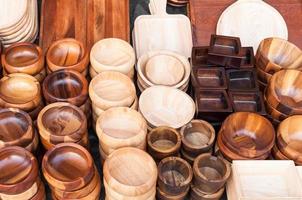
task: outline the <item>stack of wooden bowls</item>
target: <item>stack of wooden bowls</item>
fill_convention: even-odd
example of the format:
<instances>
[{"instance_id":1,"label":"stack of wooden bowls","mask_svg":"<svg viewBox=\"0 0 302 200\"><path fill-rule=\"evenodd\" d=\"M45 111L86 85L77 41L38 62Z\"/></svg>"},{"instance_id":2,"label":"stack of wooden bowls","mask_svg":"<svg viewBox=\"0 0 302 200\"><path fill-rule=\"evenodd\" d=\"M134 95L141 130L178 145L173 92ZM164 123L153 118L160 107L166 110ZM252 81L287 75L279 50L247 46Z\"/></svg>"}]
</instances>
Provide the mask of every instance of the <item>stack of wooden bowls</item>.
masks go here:
<instances>
[{"instance_id":1,"label":"stack of wooden bowls","mask_svg":"<svg viewBox=\"0 0 302 200\"><path fill-rule=\"evenodd\" d=\"M42 86L44 98L45 98L46 104L57 102L67 102L72 104L80 108L86 115L89 120L91 113L91 103L88 96L88 82L85 77L85 76L78 72L73 70L58 70L48 75L45 79Z\"/></svg>"},{"instance_id":2,"label":"stack of wooden bowls","mask_svg":"<svg viewBox=\"0 0 302 200\"><path fill-rule=\"evenodd\" d=\"M89 146L87 124L87 120L85 115L82 110L75 106L69 103L60 102L56 103L50 104L42 109L38 116L37 120L37 124L39 132L41 142L46 150L53 148L56 144L63 143L76 143L81 145L87 148Z\"/></svg>"},{"instance_id":3,"label":"stack of wooden bowls","mask_svg":"<svg viewBox=\"0 0 302 200\"><path fill-rule=\"evenodd\" d=\"M183 91L187 91L189 84L191 69L190 64L187 58L176 53L168 51L165 51L157 51L149 52L143 55L138 59L137 66L137 83L139 88L141 92L150 87L156 85L160 85L167 86L179 89Z\"/></svg>"},{"instance_id":4,"label":"stack of wooden bowls","mask_svg":"<svg viewBox=\"0 0 302 200\"><path fill-rule=\"evenodd\" d=\"M21 73L29 74L30 75L34 77L41 83L42 83L46 75L46 70L44 67L44 55L41 48L38 46L34 44L30 43L17 43L12 45L4 51L2 55L3 71L4 74Z\"/></svg>"},{"instance_id":5,"label":"stack of wooden bowls","mask_svg":"<svg viewBox=\"0 0 302 200\"><path fill-rule=\"evenodd\" d=\"M182 127L180 131L182 144L181 152L181 156L187 161L192 165L194 161L197 156L203 153L212 153L215 139L215 131L212 125L205 121L201 120L192 120L191 122Z\"/></svg>"},{"instance_id":6,"label":"stack of wooden bowls","mask_svg":"<svg viewBox=\"0 0 302 200\"><path fill-rule=\"evenodd\" d=\"M93 79L96 75L105 71L116 71L122 73L126 75L133 80L134 72L135 59L135 54L134 50L131 45L127 42L123 40L115 38L108 38L99 41L95 43L91 50L90 57L90 64L91 62L90 71L90 75Z\"/></svg>"},{"instance_id":7,"label":"stack of wooden bowls","mask_svg":"<svg viewBox=\"0 0 302 200\"><path fill-rule=\"evenodd\" d=\"M107 110L100 115L97 121L96 126L96 132L99 139L99 149L102 160L103 163L106 159L111 153L117 149L124 147L135 147L145 151L146 147L147 123L141 114L135 110L125 107L116 107Z\"/></svg>"},{"instance_id":8,"label":"stack of wooden bowls","mask_svg":"<svg viewBox=\"0 0 302 200\"><path fill-rule=\"evenodd\" d=\"M277 140L275 148L273 152L273 155L275 159L284 160L293 160L296 164L297 165L302 165L302 148L301 150L302 142L301 138L302 134L302 115L296 115L288 118L282 122L280 124L277 131Z\"/></svg>"},{"instance_id":9,"label":"stack of wooden bowls","mask_svg":"<svg viewBox=\"0 0 302 200\"><path fill-rule=\"evenodd\" d=\"M189 163L182 159L177 157L168 157L159 162L158 168L158 179L157 184L158 182L157 193L157 200L184 200L190 190L190 186L193 176L192 168Z\"/></svg>"},{"instance_id":10,"label":"stack of wooden bowls","mask_svg":"<svg viewBox=\"0 0 302 200\"><path fill-rule=\"evenodd\" d=\"M80 200L99 200L101 187L101 183L99 174L93 161L91 156L87 150L83 147L77 144L71 143L63 143L57 145L46 153L43 158L42 164L42 168L43 174L51 190L53 200L77 199Z\"/></svg>"},{"instance_id":11,"label":"stack of wooden bowls","mask_svg":"<svg viewBox=\"0 0 302 200\"><path fill-rule=\"evenodd\" d=\"M263 92L267 86L273 74L283 69L293 69L302 70L302 51L298 47L286 40L279 38L267 38L262 41L258 48L256 56L256 64L258 77L258 81L260 88Z\"/></svg>"},{"instance_id":12,"label":"stack of wooden bowls","mask_svg":"<svg viewBox=\"0 0 302 200\"><path fill-rule=\"evenodd\" d=\"M9 108L7 109L0 109L0 149L4 147L13 146L20 146L33 153L35 153L37 149L39 141L39 137L34 128L32 120L29 115L25 112L21 110L13 108Z\"/></svg>"},{"instance_id":13,"label":"stack of wooden bowls","mask_svg":"<svg viewBox=\"0 0 302 200\"><path fill-rule=\"evenodd\" d=\"M268 119L262 116L255 113L243 112L237 112L230 115L223 123L219 132L217 140L217 144L220 152L224 158L231 162L234 160L263 160L267 159L270 155L275 142L275 132L274 128Z\"/></svg>"},{"instance_id":14,"label":"stack of wooden bowls","mask_svg":"<svg viewBox=\"0 0 302 200\"><path fill-rule=\"evenodd\" d=\"M8 199L21 200L42 200L46 199L45 194L45 190L44 185L39 176L39 172L38 163L35 157L31 153L24 149L20 147L7 147L0 149L0 196L3 200Z\"/></svg>"},{"instance_id":15,"label":"stack of wooden bowls","mask_svg":"<svg viewBox=\"0 0 302 200\"><path fill-rule=\"evenodd\" d=\"M37 0L0 0L0 39L5 47L18 42L34 42L37 36L38 32L38 9Z\"/></svg>"},{"instance_id":16,"label":"stack of wooden bowls","mask_svg":"<svg viewBox=\"0 0 302 200\"><path fill-rule=\"evenodd\" d=\"M110 108L115 107L129 107L136 110L137 109L138 101L136 94L135 86L129 77L119 72L110 71L106 71L101 73L94 77L90 83L89 88L89 95L92 102L93 124L95 125L96 122L101 113Z\"/></svg>"},{"instance_id":17,"label":"stack of wooden bowls","mask_svg":"<svg viewBox=\"0 0 302 200\"><path fill-rule=\"evenodd\" d=\"M192 98L184 92L180 90L171 87L163 86L152 86L144 91L141 95L139 99L139 109L142 114L147 121L150 130L153 128L160 126L166 126L178 129L185 125L193 119L195 112L195 104Z\"/></svg>"},{"instance_id":18,"label":"stack of wooden bowls","mask_svg":"<svg viewBox=\"0 0 302 200\"><path fill-rule=\"evenodd\" d=\"M147 139L148 148L148 152L158 164L161 160L167 157L174 156L179 156L179 153L181 145L181 137L179 132L173 128L162 126L151 130L148 134Z\"/></svg>"},{"instance_id":19,"label":"stack of wooden bowls","mask_svg":"<svg viewBox=\"0 0 302 200\"><path fill-rule=\"evenodd\" d=\"M131 147L127 147L116 150L110 155L106 160L104 164L103 171L104 178L103 180L105 188L106 196L106 200L115 200L119 199L128 200L154 200L156 193L157 167L152 157L145 152L139 149Z\"/></svg>"},{"instance_id":20,"label":"stack of wooden bowls","mask_svg":"<svg viewBox=\"0 0 302 200\"><path fill-rule=\"evenodd\" d=\"M186 6L189 2L189 0L168 0L167 3L172 6L177 7L182 7Z\"/></svg>"},{"instance_id":21,"label":"stack of wooden bowls","mask_svg":"<svg viewBox=\"0 0 302 200\"><path fill-rule=\"evenodd\" d=\"M278 72L273 75L267 88L264 97L267 112L271 118L272 122L277 125L283 120L290 116L294 115L298 115L302 114L302 107L300 97L302 94L302 72L297 70L283 70Z\"/></svg>"},{"instance_id":22,"label":"stack of wooden bowls","mask_svg":"<svg viewBox=\"0 0 302 200\"><path fill-rule=\"evenodd\" d=\"M223 194L225 189L225 185L231 173L231 169L229 164L223 159L218 157L211 156L211 154L202 154L195 159L193 166L193 175L194 173L193 183L191 186L191 192L190 194L191 200L198 200L202 199L209 200L219 200Z\"/></svg>"},{"instance_id":23,"label":"stack of wooden bowls","mask_svg":"<svg viewBox=\"0 0 302 200\"><path fill-rule=\"evenodd\" d=\"M18 108L26 112L31 116L34 121L38 115L38 114L44 105L42 99L40 83L34 77L27 74L19 73L15 73L13 74L5 75L0 81L0 107L5 108Z\"/></svg>"},{"instance_id":24,"label":"stack of wooden bowls","mask_svg":"<svg viewBox=\"0 0 302 200\"><path fill-rule=\"evenodd\" d=\"M78 72L85 76L88 74L89 54L89 53L85 46L79 41L75 39L70 38L66 38L57 41L51 44L48 50L46 55L47 67L47 72L50 73L59 70L64 69L73 70Z\"/></svg>"}]
</instances>

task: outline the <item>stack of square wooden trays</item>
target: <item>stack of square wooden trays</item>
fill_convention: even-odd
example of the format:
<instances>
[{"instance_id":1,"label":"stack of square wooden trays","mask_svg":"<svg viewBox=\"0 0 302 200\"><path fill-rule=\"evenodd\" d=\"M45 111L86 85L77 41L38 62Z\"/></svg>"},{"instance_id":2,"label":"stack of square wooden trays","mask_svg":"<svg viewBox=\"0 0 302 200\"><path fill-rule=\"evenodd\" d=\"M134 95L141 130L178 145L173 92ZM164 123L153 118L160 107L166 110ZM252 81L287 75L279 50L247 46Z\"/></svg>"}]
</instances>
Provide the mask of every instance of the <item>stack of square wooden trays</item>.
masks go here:
<instances>
[{"instance_id":1,"label":"stack of square wooden trays","mask_svg":"<svg viewBox=\"0 0 302 200\"><path fill-rule=\"evenodd\" d=\"M262 94L259 90L256 73L254 66L254 53L252 47L241 47L240 38L222 36L216 35L212 35L210 45L209 47L194 47L192 51L192 58L191 62L192 68L192 79L193 91L195 98L197 113L197 117L215 124L220 124L227 116L233 112L254 112L264 116L266 114Z\"/></svg>"}]
</instances>

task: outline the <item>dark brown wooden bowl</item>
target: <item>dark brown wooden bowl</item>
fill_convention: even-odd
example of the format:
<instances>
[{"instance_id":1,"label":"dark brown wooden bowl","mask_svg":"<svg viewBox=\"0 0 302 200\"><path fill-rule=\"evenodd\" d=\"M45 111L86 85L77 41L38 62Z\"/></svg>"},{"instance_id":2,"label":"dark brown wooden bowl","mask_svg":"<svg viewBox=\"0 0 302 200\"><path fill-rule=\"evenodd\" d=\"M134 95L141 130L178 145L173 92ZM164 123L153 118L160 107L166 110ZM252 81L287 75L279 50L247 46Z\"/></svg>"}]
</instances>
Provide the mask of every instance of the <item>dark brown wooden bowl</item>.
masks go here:
<instances>
[{"instance_id":1,"label":"dark brown wooden bowl","mask_svg":"<svg viewBox=\"0 0 302 200\"><path fill-rule=\"evenodd\" d=\"M218 191L212 194L206 194L199 190L197 186L196 188L193 184L191 187L190 196L190 200L220 200L225 190L225 187L223 187Z\"/></svg>"},{"instance_id":2,"label":"dark brown wooden bowl","mask_svg":"<svg viewBox=\"0 0 302 200\"><path fill-rule=\"evenodd\" d=\"M191 78L192 84L194 87L206 89L227 89L227 87L226 76L224 68L211 67L207 67L205 68L193 68L192 71L192 76Z\"/></svg>"},{"instance_id":3,"label":"dark brown wooden bowl","mask_svg":"<svg viewBox=\"0 0 302 200\"><path fill-rule=\"evenodd\" d=\"M238 70L227 70L226 73L227 80L228 86L228 90L231 91L243 91L247 92L254 91L259 91L259 87L257 81L257 75L255 70L253 69L242 69Z\"/></svg>"},{"instance_id":4,"label":"dark brown wooden bowl","mask_svg":"<svg viewBox=\"0 0 302 200\"><path fill-rule=\"evenodd\" d=\"M47 103L62 102L68 102L74 105L79 106L83 105L87 101L88 97L88 83L86 79L83 75L78 72L71 70L58 70L48 75L45 79L42 86L44 96Z\"/></svg>"},{"instance_id":5,"label":"dark brown wooden bowl","mask_svg":"<svg viewBox=\"0 0 302 200\"><path fill-rule=\"evenodd\" d=\"M156 195L156 199L159 200L185 200L190 190L190 187L188 187L186 191L180 194L176 195L174 195L168 194L164 192L158 187L157 186Z\"/></svg>"}]
</instances>

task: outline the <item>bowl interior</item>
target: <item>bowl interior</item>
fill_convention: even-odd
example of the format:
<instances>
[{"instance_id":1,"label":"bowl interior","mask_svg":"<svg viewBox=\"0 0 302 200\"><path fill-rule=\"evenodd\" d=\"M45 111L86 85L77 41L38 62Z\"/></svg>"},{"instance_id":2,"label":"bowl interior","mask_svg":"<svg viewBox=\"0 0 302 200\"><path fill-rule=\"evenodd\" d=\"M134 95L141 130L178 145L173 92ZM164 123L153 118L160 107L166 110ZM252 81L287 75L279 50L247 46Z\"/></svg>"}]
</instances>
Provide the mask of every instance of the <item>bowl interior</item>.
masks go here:
<instances>
[{"instance_id":1,"label":"bowl interior","mask_svg":"<svg viewBox=\"0 0 302 200\"><path fill-rule=\"evenodd\" d=\"M35 46L31 45L21 45L19 46L15 46L17 47L8 50L5 55L6 61L9 65L16 67L22 67L34 64L38 60L39 56L39 53Z\"/></svg>"},{"instance_id":2,"label":"bowl interior","mask_svg":"<svg viewBox=\"0 0 302 200\"><path fill-rule=\"evenodd\" d=\"M191 123L191 126L186 126L183 132L183 140L184 140L188 143L193 146L199 147L205 147L209 145L210 145L211 139L212 138L214 137L213 129L211 129L208 125L201 123Z\"/></svg>"},{"instance_id":3,"label":"bowl interior","mask_svg":"<svg viewBox=\"0 0 302 200\"><path fill-rule=\"evenodd\" d=\"M197 165L199 172L200 173L209 181L214 181L221 180L225 175L227 171L227 168L226 163L225 163L220 159L216 157L211 156L207 156L199 160L198 161Z\"/></svg>"},{"instance_id":4,"label":"bowl interior","mask_svg":"<svg viewBox=\"0 0 302 200\"><path fill-rule=\"evenodd\" d=\"M158 129L154 129L153 131L149 133L151 135L149 136L150 142L154 148L162 150L169 150L175 147L175 146L179 141L179 136L176 134L178 133L169 129L159 128Z\"/></svg>"},{"instance_id":5,"label":"bowl interior","mask_svg":"<svg viewBox=\"0 0 302 200\"><path fill-rule=\"evenodd\" d=\"M190 174L190 169L187 165L180 161L176 159L170 160L162 164L160 170L161 176L163 180L162 181L166 184L171 185L176 187L179 186L183 185L184 182L189 178Z\"/></svg>"}]
</instances>

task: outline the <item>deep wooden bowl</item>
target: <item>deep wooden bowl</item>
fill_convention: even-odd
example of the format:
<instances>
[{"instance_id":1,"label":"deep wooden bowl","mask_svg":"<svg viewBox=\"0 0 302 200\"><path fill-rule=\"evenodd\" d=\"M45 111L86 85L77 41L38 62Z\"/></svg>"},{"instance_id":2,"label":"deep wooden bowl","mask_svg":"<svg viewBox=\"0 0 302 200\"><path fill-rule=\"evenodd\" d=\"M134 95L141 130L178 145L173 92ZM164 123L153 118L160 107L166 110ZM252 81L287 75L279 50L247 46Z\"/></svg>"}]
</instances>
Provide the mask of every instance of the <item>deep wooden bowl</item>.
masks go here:
<instances>
[{"instance_id":1,"label":"deep wooden bowl","mask_svg":"<svg viewBox=\"0 0 302 200\"><path fill-rule=\"evenodd\" d=\"M272 125L267 119L262 116L255 113L243 112L236 112L238 113L231 114L224 122L220 130L221 138L223 142L230 150L239 155L245 157L249 158L258 157L268 152L273 148L275 141L275 131Z\"/></svg>"},{"instance_id":2,"label":"deep wooden bowl","mask_svg":"<svg viewBox=\"0 0 302 200\"><path fill-rule=\"evenodd\" d=\"M291 160L283 154L280 150L277 144L275 144L272 150L272 155L275 160Z\"/></svg>"},{"instance_id":3,"label":"deep wooden bowl","mask_svg":"<svg viewBox=\"0 0 302 200\"><path fill-rule=\"evenodd\" d=\"M224 194L225 188L226 187L223 187L218 191L212 194L206 194L199 190L197 186L196 188L193 184L191 187L190 198L190 200L220 200L223 194Z\"/></svg>"},{"instance_id":4,"label":"deep wooden bowl","mask_svg":"<svg viewBox=\"0 0 302 200\"><path fill-rule=\"evenodd\" d=\"M266 110L267 114L271 116L270 117L276 120L282 121L283 120L287 118L288 117L290 116L288 115L287 115L279 111L270 105L270 102L267 101L266 96L267 95L264 95L264 99L265 103L264 103ZM266 91L265 92L266 94Z\"/></svg>"},{"instance_id":5,"label":"deep wooden bowl","mask_svg":"<svg viewBox=\"0 0 302 200\"><path fill-rule=\"evenodd\" d=\"M268 84L270 80L272 77L272 75L264 71L260 68L257 68L256 70L258 79L262 82Z\"/></svg>"},{"instance_id":6,"label":"deep wooden bowl","mask_svg":"<svg viewBox=\"0 0 302 200\"><path fill-rule=\"evenodd\" d=\"M191 122L182 127L180 131L182 142L182 148L187 152L194 155L198 155L202 153L208 152L213 146L215 139L215 131L212 125L209 123L205 121L201 120L192 120Z\"/></svg>"},{"instance_id":7,"label":"deep wooden bowl","mask_svg":"<svg viewBox=\"0 0 302 200\"><path fill-rule=\"evenodd\" d=\"M52 72L63 69L68 69L77 71L81 73L87 69L89 61L89 52L81 42L75 39L69 38L64 38L66 39L61 39L51 44L47 52L46 57L47 65L51 72Z\"/></svg>"},{"instance_id":8,"label":"deep wooden bowl","mask_svg":"<svg viewBox=\"0 0 302 200\"><path fill-rule=\"evenodd\" d=\"M70 70L60 70L52 73L47 76L44 81L42 87L44 96L47 103L62 102L68 102L72 104L77 106L81 106L87 101L88 97L88 83L86 79L83 75L76 71Z\"/></svg>"},{"instance_id":9,"label":"deep wooden bowl","mask_svg":"<svg viewBox=\"0 0 302 200\"><path fill-rule=\"evenodd\" d=\"M180 133L176 130L172 128L164 126L163 126L150 130L152 131L148 133L147 138L148 151L151 156L158 162L164 158L171 156L178 156L181 145L181 138Z\"/></svg>"},{"instance_id":10,"label":"deep wooden bowl","mask_svg":"<svg viewBox=\"0 0 302 200\"><path fill-rule=\"evenodd\" d=\"M190 187L191 182L193 177L193 174L192 169L189 163L182 159L177 157L169 157L162 159L158 165L158 186L161 191L169 195L175 196L186 193Z\"/></svg>"},{"instance_id":11,"label":"deep wooden bowl","mask_svg":"<svg viewBox=\"0 0 302 200\"><path fill-rule=\"evenodd\" d=\"M5 50L2 55L2 60L4 69L8 74L15 73L24 73L35 76L36 75L41 72L44 68L44 56L41 48L35 44L29 43L23 42L25 43L17 43L12 45L6 49Z\"/></svg>"},{"instance_id":12,"label":"deep wooden bowl","mask_svg":"<svg viewBox=\"0 0 302 200\"><path fill-rule=\"evenodd\" d=\"M77 190L87 185L92 179L94 175L94 164L91 156L89 152L83 147L77 144L71 143L62 143L57 145L46 153L43 158L42 165L42 171L45 178L48 184L52 187L65 191L72 191Z\"/></svg>"},{"instance_id":13,"label":"deep wooden bowl","mask_svg":"<svg viewBox=\"0 0 302 200\"><path fill-rule=\"evenodd\" d=\"M127 148L122 148L115 151L106 159L103 169L104 179L110 188L115 191L124 196L137 196L142 195L156 187L157 174L157 169L156 164L150 155L143 151L136 148L130 147L125 147ZM153 197L154 199L155 192Z\"/></svg>"},{"instance_id":14,"label":"deep wooden bowl","mask_svg":"<svg viewBox=\"0 0 302 200\"><path fill-rule=\"evenodd\" d=\"M228 163L222 159L218 157L215 157L210 154L202 154L196 158L193 165L194 180L194 185L200 190L204 193L208 194L212 194L217 192L218 191L222 188L223 188L231 173L231 169Z\"/></svg>"},{"instance_id":15,"label":"deep wooden bowl","mask_svg":"<svg viewBox=\"0 0 302 200\"><path fill-rule=\"evenodd\" d=\"M286 40L279 38L267 38L262 41L259 46L258 49L256 56L256 63L257 67L270 74L274 74L274 73L283 69L302 69L302 52L298 47Z\"/></svg>"},{"instance_id":16,"label":"deep wooden bowl","mask_svg":"<svg viewBox=\"0 0 302 200\"><path fill-rule=\"evenodd\" d=\"M161 188L157 187L156 194L156 199L159 200L185 200L190 190L190 187L187 188L187 191L184 192L180 194L176 195L171 195L166 193L159 189Z\"/></svg>"},{"instance_id":17,"label":"deep wooden bowl","mask_svg":"<svg viewBox=\"0 0 302 200\"><path fill-rule=\"evenodd\" d=\"M7 147L0 149L0 171L3 173L0 173L0 193L3 193L7 195L14 195L19 194L25 192L31 188L36 181L38 177L38 164L36 159L31 153L27 151L23 148L14 146L15 147Z\"/></svg>"}]
</instances>

